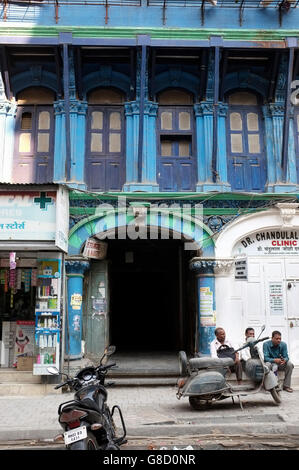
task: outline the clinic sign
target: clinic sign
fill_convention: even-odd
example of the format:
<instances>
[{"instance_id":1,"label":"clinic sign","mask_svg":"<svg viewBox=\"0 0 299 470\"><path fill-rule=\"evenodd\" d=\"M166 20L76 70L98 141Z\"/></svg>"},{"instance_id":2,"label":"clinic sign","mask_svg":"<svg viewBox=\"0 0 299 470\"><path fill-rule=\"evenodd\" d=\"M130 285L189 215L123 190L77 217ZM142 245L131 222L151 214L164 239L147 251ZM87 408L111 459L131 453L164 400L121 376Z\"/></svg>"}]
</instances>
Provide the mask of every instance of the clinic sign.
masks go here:
<instances>
[{"instance_id":1,"label":"clinic sign","mask_svg":"<svg viewBox=\"0 0 299 470\"><path fill-rule=\"evenodd\" d=\"M299 254L299 230L286 230L275 229L271 230L267 230L257 231L245 236L240 240L236 244L233 251L234 255L275 255L277 254L282 255L292 254L293 255Z\"/></svg>"},{"instance_id":2,"label":"clinic sign","mask_svg":"<svg viewBox=\"0 0 299 470\"><path fill-rule=\"evenodd\" d=\"M34 191L29 190L3 191L0 192L0 241L53 241L58 248L67 251L68 233L68 193L62 188L57 190L45 191L46 190Z\"/></svg>"}]
</instances>

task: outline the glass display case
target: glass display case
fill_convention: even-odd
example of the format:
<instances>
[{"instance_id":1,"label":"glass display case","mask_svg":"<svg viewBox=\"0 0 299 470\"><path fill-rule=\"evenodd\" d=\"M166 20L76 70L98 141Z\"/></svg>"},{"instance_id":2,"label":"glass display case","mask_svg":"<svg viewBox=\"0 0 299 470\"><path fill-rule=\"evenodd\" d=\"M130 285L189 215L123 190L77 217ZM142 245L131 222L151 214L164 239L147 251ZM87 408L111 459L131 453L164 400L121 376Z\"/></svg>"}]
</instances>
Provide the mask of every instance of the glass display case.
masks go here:
<instances>
[{"instance_id":1,"label":"glass display case","mask_svg":"<svg viewBox=\"0 0 299 470\"><path fill-rule=\"evenodd\" d=\"M61 327L60 308L61 286L61 259L39 259L37 269L36 309L35 310L35 362L33 366L33 375L49 375L47 368L50 365L55 365L59 370L60 333Z\"/></svg>"}]
</instances>

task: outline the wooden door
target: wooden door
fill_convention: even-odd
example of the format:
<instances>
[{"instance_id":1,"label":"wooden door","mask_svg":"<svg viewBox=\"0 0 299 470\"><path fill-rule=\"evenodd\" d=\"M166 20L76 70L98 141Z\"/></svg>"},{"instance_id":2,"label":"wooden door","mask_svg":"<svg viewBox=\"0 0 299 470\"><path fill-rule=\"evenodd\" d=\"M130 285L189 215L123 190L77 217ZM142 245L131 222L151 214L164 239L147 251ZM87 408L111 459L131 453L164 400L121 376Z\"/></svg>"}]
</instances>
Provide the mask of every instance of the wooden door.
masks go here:
<instances>
[{"instance_id":1,"label":"wooden door","mask_svg":"<svg viewBox=\"0 0 299 470\"><path fill-rule=\"evenodd\" d=\"M240 191L252 191L257 192L264 191L266 180L266 162L264 148L261 116L258 107L254 106L231 106L230 109L227 122L227 134L228 170L229 180L233 190Z\"/></svg>"},{"instance_id":2,"label":"wooden door","mask_svg":"<svg viewBox=\"0 0 299 470\"><path fill-rule=\"evenodd\" d=\"M18 183L43 183L52 182L53 178L54 142L54 129L53 108L50 106L23 106L18 107L16 121L16 130L14 152L13 182Z\"/></svg>"}]
</instances>

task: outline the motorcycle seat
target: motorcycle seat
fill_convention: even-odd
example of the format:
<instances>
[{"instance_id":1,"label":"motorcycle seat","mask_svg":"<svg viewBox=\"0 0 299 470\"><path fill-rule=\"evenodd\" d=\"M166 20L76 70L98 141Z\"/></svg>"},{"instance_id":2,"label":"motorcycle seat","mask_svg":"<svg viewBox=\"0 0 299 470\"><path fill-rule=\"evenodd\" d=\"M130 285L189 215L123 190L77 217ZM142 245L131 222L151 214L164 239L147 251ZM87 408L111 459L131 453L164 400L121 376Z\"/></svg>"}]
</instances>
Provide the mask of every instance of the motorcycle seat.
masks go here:
<instances>
[{"instance_id":1,"label":"motorcycle seat","mask_svg":"<svg viewBox=\"0 0 299 470\"><path fill-rule=\"evenodd\" d=\"M191 370L196 370L210 368L216 368L233 366L234 362L233 359L229 358L218 358L206 357L203 357L199 358L193 358L189 360L189 363Z\"/></svg>"}]
</instances>

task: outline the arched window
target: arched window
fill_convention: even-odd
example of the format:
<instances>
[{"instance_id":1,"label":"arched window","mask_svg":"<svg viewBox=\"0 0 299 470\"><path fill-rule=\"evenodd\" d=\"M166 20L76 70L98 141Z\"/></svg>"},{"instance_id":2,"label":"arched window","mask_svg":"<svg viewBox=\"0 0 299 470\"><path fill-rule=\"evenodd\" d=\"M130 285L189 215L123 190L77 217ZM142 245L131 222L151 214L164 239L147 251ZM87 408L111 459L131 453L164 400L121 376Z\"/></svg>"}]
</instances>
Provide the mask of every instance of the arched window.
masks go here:
<instances>
[{"instance_id":1,"label":"arched window","mask_svg":"<svg viewBox=\"0 0 299 470\"><path fill-rule=\"evenodd\" d=\"M105 89L101 88L93 91L88 95L88 114L86 146L86 180L89 189L97 191L121 190L125 180L125 147L124 114L123 105L125 97L120 91L113 89Z\"/></svg>"},{"instance_id":2,"label":"arched window","mask_svg":"<svg viewBox=\"0 0 299 470\"><path fill-rule=\"evenodd\" d=\"M266 180L266 163L264 151L263 132L263 124L261 112L257 97L255 94L245 91L239 91L229 95L228 100L229 107L227 123L227 137L228 167L229 181L233 190L244 191L263 191Z\"/></svg>"},{"instance_id":3,"label":"arched window","mask_svg":"<svg viewBox=\"0 0 299 470\"><path fill-rule=\"evenodd\" d=\"M14 162L13 181L17 183L46 183L52 181L53 169L54 135L53 102L55 98L54 94L51 90L39 87L31 87L24 90L17 95L16 133L14 151Z\"/></svg>"},{"instance_id":4,"label":"arched window","mask_svg":"<svg viewBox=\"0 0 299 470\"><path fill-rule=\"evenodd\" d=\"M159 107L157 127L158 143L158 166L158 175L157 179L159 183L161 191L190 191L195 189L196 177L194 130L193 96L184 90L176 89L171 89L160 93L158 97Z\"/></svg>"}]
</instances>

